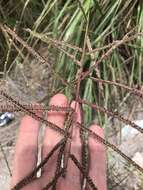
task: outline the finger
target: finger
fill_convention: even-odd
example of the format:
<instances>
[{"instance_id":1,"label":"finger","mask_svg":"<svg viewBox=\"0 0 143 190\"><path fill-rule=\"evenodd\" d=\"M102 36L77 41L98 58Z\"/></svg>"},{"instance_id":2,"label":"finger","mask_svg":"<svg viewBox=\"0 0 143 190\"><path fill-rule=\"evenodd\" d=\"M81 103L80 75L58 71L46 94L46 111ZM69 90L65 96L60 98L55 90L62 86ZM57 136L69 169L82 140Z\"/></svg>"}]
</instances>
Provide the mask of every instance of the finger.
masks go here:
<instances>
[{"instance_id":1,"label":"finger","mask_svg":"<svg viewBox=\"0 0 143 190\"><path fill-rule=\"evenodd\" d=\"M89 138L89 142L90 156L90 168L89 175L93 180L93 181L96 186L98 190L107 190L106 181L106 153L105 146L99 142L92 138ZM95 124L90 127L91 130L101 137L104 138L103 131L104 130Z\"/></svg>"},{"instance_id":2,"label":"finger","mask_svg":"<svg viewBox=\"0 0 143 190\"><path fill-rule=\"evenodd\" d=\"M46 128L44 139L42 154L42 156L43 160L46 156L52 149L63 137L62 135L55 131L47 127ZM64 128L64 123L66 115L65 112L61 111L50 111L47 113L47 117L48 121L49 121L55 124L61 128ZM51 158L48 162L44 167L42 171L43 174L42 175L46 176L46 181L49 181L54 174L56 165L57 157L58 150ZM63 95L62 94L58 94L54 96L53 96L50 101L50 105L60 106L62 107L66 107L68 106L68 102L67 98Z\"/></svg>"},{"instance_id":3,"label":"finger","mask_svg":"<svg viewBox=\"0 0 143 190\"><path fill-rule=\"evenodd\" d=\"M38 144L38 134L39 130L40 122L36 120L29 116L24 116L24 117L21 122L19 132L18 138L17 140L15 154L13 166L12 183L13 186L31 172L36 166L37 162ZM38 111L35 113L41 116L41 115L40 111Z\"/></svg>"},{"instance_id":4,"label":"finger","mask_svg":"<svg viewBox=\"0 0 143 190\"><path fill-rule=\"evenodd\" d=\"M60 180L58 184L59 189L66 189L71 190L76 189L80 189L80 172L79 170L74 164L71 160L70 158L68 161L68 164L67 171L65 179ZM80 156L81 152L80 153L81 146L80 137L79 128L78 128L74 125L73 125L72 133L71 150L70 148L71 153L75 155L78 160L80 160ZM81 123L81 112L79 104L74 101L73 101L71 105L71 106L74 110L76 103L75 118L74 116L75 123L77 122Z\"/></svg>"}]
</instances>

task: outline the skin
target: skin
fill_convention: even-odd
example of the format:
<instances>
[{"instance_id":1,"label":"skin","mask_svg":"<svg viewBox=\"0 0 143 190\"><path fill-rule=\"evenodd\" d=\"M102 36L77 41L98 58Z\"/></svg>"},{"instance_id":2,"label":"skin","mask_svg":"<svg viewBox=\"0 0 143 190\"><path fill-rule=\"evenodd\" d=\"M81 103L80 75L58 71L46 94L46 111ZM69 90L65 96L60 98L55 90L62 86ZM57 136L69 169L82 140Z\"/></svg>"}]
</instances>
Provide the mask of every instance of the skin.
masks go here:
<instances>
[{"instance_id":1,"label":"skin","mask_svg":"<svg viewBox=\"0 0 143 190\"><path fill-rule=\"evenodd\" d=\"M29 173L35 167L37 163L38 143L38 135L40 127L40 122L34 119L29 116L24 116L21 122L20 126L19 133L16 145L15 155L13 167L12 183L12 187ZM92 138L89 138L90 160L90 166L89 175L93 180L98 190L107 190L106 181L106 154L104 145L103 145ZM40 190L47 185L54 173L56 165L56 161L58 152L57 150L45 166L42 171L41 177L37 179L23 188L22 190ZM80 172L71 160L69 160L68 165L66 179L62 178L58 181L57 188L59 190L74 190L72 189L81 190L80 183ZM45 133L42 150L42 156L41 154L42 160L46 156L48 152L52 149L55 144L61 140L62 136L58 133L47 127ZM79 136L79 130L77 127L73 126L72 140L71 145L71 153L74 154L79 161L81 160L80 152L81 148L81 142ZM64 127L65 113L61 112L52 111L47 113L47 117L48 121L52 122L62 128ZM61 94L57 94L51 98L50 103L51 105L64 106L68 106L68 101L66 97ZM92 130L97 134L103 138L103 130L97 125L93 124L90 128ZM81 111L77 102L76 105L76 115L75 119L81 124ZM75 106L74 100L71 104L71 107L74 108ZM42 114L38 113L40 115Z\"/></svg>"}]
</instances>

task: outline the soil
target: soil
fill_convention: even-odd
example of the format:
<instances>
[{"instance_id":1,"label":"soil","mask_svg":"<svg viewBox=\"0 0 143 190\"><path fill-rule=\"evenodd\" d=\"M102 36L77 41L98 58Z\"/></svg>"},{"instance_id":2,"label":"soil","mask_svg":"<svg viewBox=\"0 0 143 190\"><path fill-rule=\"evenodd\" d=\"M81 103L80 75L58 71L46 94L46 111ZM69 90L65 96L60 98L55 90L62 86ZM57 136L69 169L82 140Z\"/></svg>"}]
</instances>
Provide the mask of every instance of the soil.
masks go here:
<instances>
[{"instance_id":1,"label":"soil","mask_svg":"<svg viewBox=\"0 0 143 190\"><path fill-rule=\"evenodd\" d=\"M33 102L38 102L46 96L51 89L51 82L50 71L47 65L42 65L35 60L31 60L31 62L30 63L25 61L24 63L19 63L15 68L11 74L4 79L3 78L0 84L0 88L5 90L10 96L24 104L35 103ZM2 127L0 127L0 141L3 151L4 152L0 151L0 189L7 190L11 189L10 188L10 182L11 176L4 158L4 156L6 157L9 164L10 170L12 170L12 165L14 154L14 149L16 142L20 121L23 116L23 114L19 113L15 113L15 119L8 125L6 125ZM1 96L0 97L0 105L6 105L7 101L6 99ZM48 52L44 49L40 50L42 51L45 57L47 57ZM51 65L53 64L51 61Z\"/></svg>"}]
</instances>

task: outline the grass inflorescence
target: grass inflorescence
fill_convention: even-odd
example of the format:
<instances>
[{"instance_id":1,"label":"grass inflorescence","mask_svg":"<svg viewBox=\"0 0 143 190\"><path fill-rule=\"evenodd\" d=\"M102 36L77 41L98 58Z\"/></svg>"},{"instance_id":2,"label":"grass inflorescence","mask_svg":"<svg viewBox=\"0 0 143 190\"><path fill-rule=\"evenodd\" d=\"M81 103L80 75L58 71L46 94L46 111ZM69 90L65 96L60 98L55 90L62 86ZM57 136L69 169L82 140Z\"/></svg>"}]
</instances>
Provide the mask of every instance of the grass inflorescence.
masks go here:
<instances>
[{"instance_id":1,"label":"grass inflorescence","mask_svg":"<svg viewBox=\"0 0 143 190\"><path fill-rule=\"evenodd\" d=\"M65 1L51 0L31 1L33 0L19 1L16 0L15 3L0 1L0 24L1 34L0 39L2 43L0 43L0 76L4 79L11 74L15 72L17 67L22 67L26 61L30 64L29 62L34 59L41 65L46 65L50 71L50 75L52 79L52 87L50 91L43 100L38 101L44 103L44 99L48 99L53 95L59 92L63 93L71 100L75 99L82 105L82 109L85 115L83 123L85 127L79 126L82 133L83 142L87 132L89 136L96 138L102 143L109 147L126 159L130 164L134 166L142 172L142 168L135 163L132 159L120 151L118 148L107 141L109 120L117 119L122 122L128 124L142 133L142 129L127 117L124 117L124 108L128 103L128 99L134 100L135 95L141 103L143 98L142 87L142 80L143 34L143 3L139 0L119 0L115 1L111 0L78 0L74 1L70 0ZM65 131L41 118L33 113L33 107L24 105L14 99L6 93L1 90L2 95L17 107L8 106L7 110L17 112L24 112L39 120L44 122L54 130L65 135ZM101 139L97 136L87 127L92 120L96 120L98 124L105 129L105 135L106 139ZM46 47L46 49L54 59L51 64L40 49L42 47ZM69 112L68 108L51 107L46 110L56 110ZM90 180L87 172L83 171L85 179ZM64 171L57 170L57 179ZM70 155L71 159L77 162L73 155ZM120 127L116 126L115 130L119 131ZM88 157L87 152L82 153ZM50 185L57 182L53 180ZM88 167L84 169L88 172ZM93 189L97 188L93 186Z\"/></svg>"}]
</instances>

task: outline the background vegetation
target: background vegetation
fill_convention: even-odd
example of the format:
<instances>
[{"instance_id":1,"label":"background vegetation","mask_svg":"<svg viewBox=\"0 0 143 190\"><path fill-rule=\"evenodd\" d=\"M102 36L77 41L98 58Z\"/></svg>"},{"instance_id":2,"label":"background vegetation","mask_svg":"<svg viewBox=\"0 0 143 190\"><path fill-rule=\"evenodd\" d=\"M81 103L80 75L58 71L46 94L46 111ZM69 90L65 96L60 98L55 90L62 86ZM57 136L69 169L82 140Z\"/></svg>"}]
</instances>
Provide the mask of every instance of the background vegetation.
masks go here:
<instances>
[{"instance_id":1,"label":"background vegetation","mask_svg":"<svg viewBox=\"0 0 143 190\"><path fill-rule=\"evenodd\" d=\"M55 59L54 66L57 71L62 74L65 79L70 82L75 78L78 68L74 60L80 60L84 39L87 20L88 22L88 35L87 33L88 42L87 46L88 52L95 48L95 52L84 56L83 67L85 71L93 64L98 61L107 50L108 45L117 40L121 40L128 32L142 32L143 28L143 3L139 0L115 0L96 0L74 1L70 0L64 1L39 0L15 1L9 0L7 1L1 1L0 8L0 21L15 29L22 39L26 40L31 46L38 48L42 40L47 48L52 54ZM102 60L97 69L93 71L91 75L95 77L107 80L118 81L133 86L137 85L140 88L142 84L142 66L143 44L143 40L140 35L131 41L129 39L128 43L124 43L112 51L112 53L107 58ZM107 108L116 108L116 103L121 102L125 94L121 89L114 87L114 88L107 85L96 85L98 84L89 78L83 81L81 96L82 97L91 102L97 102L101 105ZM14 60L14 63L11 69L19 62L20 57L16 50L11 46L7 35L1 35L0 51L1 57L1 74L5 75L11 64ZM98 113L98 117L100 124L106 123L102 116ZM88 120L92 120L91 115L91 110L87 108ZM71 95L71 93L67 87L65 90L66 94ZM63 41L71 44L71 48L63 43ZM18 47L18 48L22 55L26 53ZM58 85L56 81L54 84L54 88ZM31 32L25 30L28 28Z\"/></svg>"}]
</instances>

